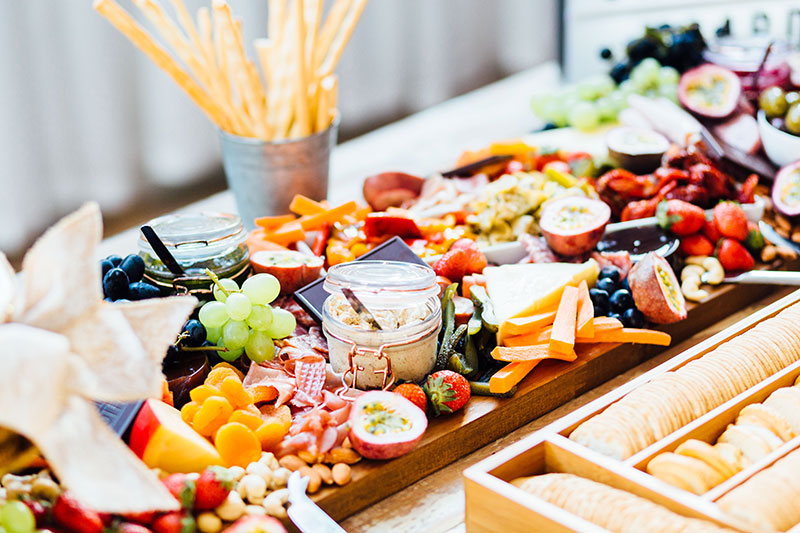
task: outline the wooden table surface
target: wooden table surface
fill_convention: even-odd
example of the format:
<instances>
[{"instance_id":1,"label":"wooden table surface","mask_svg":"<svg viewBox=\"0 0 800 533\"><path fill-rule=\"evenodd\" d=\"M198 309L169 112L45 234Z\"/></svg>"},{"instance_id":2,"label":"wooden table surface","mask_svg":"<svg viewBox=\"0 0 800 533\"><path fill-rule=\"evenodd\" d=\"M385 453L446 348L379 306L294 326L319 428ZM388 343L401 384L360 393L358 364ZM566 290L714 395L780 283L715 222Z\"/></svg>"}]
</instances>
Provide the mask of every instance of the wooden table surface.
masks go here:
<instances>
[{"instance_id":1,"label":"wooden table surface","mask_svg":"<svg viewBox=\"0 0 800 533\"><path fill-rule=\"evenodd\" d=\"M333 203L361 197L361 183L366 176L386 170L396 170L425 175L433 171L450 168L463 149L478 148L496 140L517 137L525 134L541 125L529 110L530 94L558 86L559 72L555 64L549 63L505 79L439 105L336 147L332 155L329 198ZM349 532L442 532L451 533L464 531L464 497L461 473L468 466L525 437L546 425L645 372L662 362L745 317L756 310L789 293L792 289L780 289L757 303L698 333L686 341L537 419L504 437L434 473L388 498L348 518L341 525ZM98 258L112 253L125 254L135 251L138 229L133 228L105 240L98 251ZM226 191L188 206L182 211L208 210L234 212L235 206L231 193Z\"/></svg>"}]
</instances>

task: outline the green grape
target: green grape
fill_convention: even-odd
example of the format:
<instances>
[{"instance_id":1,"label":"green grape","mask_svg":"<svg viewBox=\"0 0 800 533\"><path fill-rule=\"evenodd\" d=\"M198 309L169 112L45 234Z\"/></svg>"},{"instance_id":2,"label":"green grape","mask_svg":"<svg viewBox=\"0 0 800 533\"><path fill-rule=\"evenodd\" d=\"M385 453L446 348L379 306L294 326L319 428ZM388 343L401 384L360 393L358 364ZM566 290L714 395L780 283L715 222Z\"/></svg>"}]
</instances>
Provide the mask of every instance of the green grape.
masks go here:
<instances>
[{"instance_id":1,"label":"green grape","mask_svg":"<svg viewBox=\"0 0 800 533\"><path fill-rule=\"evenodd\" d=\"M280 291L280 284L277 278L270 274L264 273L260 273L249 278L242 284L242 292L250 299L253 304L260 304L265 305L270 303L276 299Z\"/></svg>"},{"instance_id":2,"label":"green grape","mask_svg":"<svg viewBox=\"0 0 800 533\"><path fill-rule=\"evenodd\" d=\"M251 331L249 338L245 346L245 351L251 360L258 363L273 359L275 354L275 348L272 338L263 331Z\"/></svg>"},{"instance_id":3,"label":"green grape","mask_svg":"<svg viewBox=\"0 0 800 533\"><path fill-rule=\"evenodd\" d=\"M35 519L31 510L21 501L15 500L8 502L0 508L0 525L9 533L31 533L35 531Z\"/></svg>"},{"instance_id":4,"label":"green grape","mask_svg":"<svg viewBox=\"0 0 800 533\"><path fill-rule=\"evenodd\" d=\"M250 330L244 321L240 321L230 320L223 328L222 343L223 341L224 346L232 350L244 347L249 337Z\"/></svg>"},{"instance_id":5,"label":"green grape","mask_svg":"<svg viewBox=\"0 0 800 533\"><path fill-rule=\"evenodd\" d=\"M231 319L237 321L243 321L249 316L252 306L250 299L242 293L232 293L227 299L225 305L228 313Z\"/></svg>"},{"instance_id":6,"label":"green grape","mask_svg":"<svg viewBox=\"0 0 800 533\"><path fill-rule=\"evenodd\" d=\"M616 120L618 112L614 104L609 97L600 97L595 103L596 109L598 113L599 117L601 121L612 121Z\"/></svg>"},{"instance_id":7,"label":"green grape","mask_svg":"<svg viewBox=\"0 0 800 533\"><path fill-rule=\"evenodd\" d=\"M680 73L674 68L669 66L664 66L659 69L658 74L658 82L659 86L670 85L677 86L680 77Z\"/></svg>"},{"instance_id":8,"label":"green grape","mask_svg":"<svg viewBox=\"0 0 800 533\"><path fill-rule=\"evenodd\" d=\"M547 109L551 106L554 99L553 95L549 93L539 93L533 95L531 98L531 110L540 118L547 120Z\"/></svg>"},{"instance_id":9,"label":"green grape","mask_svg":"<svg viewBox=\"0 0 800 533\"><path fill-rule=\"evenodd\" d=\"M228 278L223 278L219 280L219 285L215 282L213 285L213 295L215 299L220 302L225 303L228 296L220 288L220 284L229 292L233 293L239 291L239 287L235 280Z\"/></svg>"},{"instance_id":10,"label":"green grape","mask_svg":"<svg viewBox=\"0 0 800 533\"><path fill-rule=\"evenodd\" d=\"M247 318L246 321L249 327L255 330L266 330L272 323L273 312L271 307L267 305L253 305L250 314Z\"/></svg>"},{"instance_id":11,"label":"green grape","mask_svg":"<svg viewBox=\"0 0 800 533\"><path fill-rule=\"evenodd\" d=\"M675 103L679 102L678 101L678 95L677 86L671 85L660 85L657 91L657 95L667 98Z\"/></svg>"},{"instance_id":12,"label":"green grape","mask_svg":"<svg viewBox=\"0 0 800 533\"><path fill-rule=\"evenodd\" d=\"M570 124L581 131L589 131L597 127L599 123L600 117L596 108L593 104L586 102L580 102L571 109L568 116Z\"/></svg>"},{"instance_id":13,"label":"green grape","mask_svg":"<svg viewBox=\"0 0 800 533\"><path fill-rule=\"evenodd\" d=\"M236 349L230 349L230 347L228 351L217 351L218 355L225 361L232 362L236 360L241 356L244 351L244 346Z\"/></svg>"},{"instance_id":14,"label":"green grape","mask_svg":"<svg viewBox=\"0 0 800 533\"><path fill-rule=\"evenodd\" d=\"M218 327L216 328L206 328L206 337L209 342L216 345L222 337L222 327Z\"/></svg>"},{"instance_id":15,"label":"green grape","mask_svg":"<svg viewBox=\"0 0 800 533\"><path fill-rule=\"evenodd\" d=\"M758 102L759 102L759 106L766 114L768 118L781 117L785 115L789 106L785 93L780 87L774 86L761 92Z\"/></svg>"},{"instance_id":16,"label":"green grape","mask_svg":"<svg viewBox=\"0 0 800 533\"><path fill-rule=\"evenodd\" d=\"M213 301L205 304L200 309L198 317L203 326L207 328L221 328L229 319L229 315L225 304L217 301Z\"/></svg>"},{"instance_id":17,"label":"green grape","mask_svg":"<svg viewBox=\"0 0 800 533\"><path fill-rule=\"evenodd\" d=\"M609 94L607 98L617 113L628 107L627 106L627 94L625 94L621 91L617 90Z\"/></svg>"},{"instance_id":18,"label":"green grape","mask_svg":"<svg viewBox=\"0 0 800 533\"><path fill-rule=\"evenodd\" d=\"M296 326L296 318L289 312L280 308L272 308L273 318L271 325L265 331L272 339L280 339L289 336L294 330Z\"/></svg>"}]
</instances>

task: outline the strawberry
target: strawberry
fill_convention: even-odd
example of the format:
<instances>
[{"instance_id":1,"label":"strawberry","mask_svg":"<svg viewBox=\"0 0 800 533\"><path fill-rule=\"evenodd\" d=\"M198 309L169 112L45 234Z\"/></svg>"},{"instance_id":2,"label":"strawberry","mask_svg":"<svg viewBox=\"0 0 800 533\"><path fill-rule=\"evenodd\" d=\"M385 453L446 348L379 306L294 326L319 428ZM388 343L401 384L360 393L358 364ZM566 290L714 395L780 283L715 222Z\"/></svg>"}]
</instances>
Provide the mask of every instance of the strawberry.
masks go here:
<instances>
[{"instance_id":1,"label":"strawberry","mask_svg":"<svg viewBox=\"0 0 800 533\"><path fill-rule=\"evenodd\" d=\"M467 254L464 250L457 249L448 251L439 259L434 263L433 268L437 275L447 278L454 281L461 280L467 272L467 268L469 264L469 258Z\"/></svg>"},{"instance_id":2,"label":"strawberry","mask_svg":"<svg viewBox=\"0 0 800 533\"><path fill-rule=\"evenodd\" d=\"M714 246L708 238L703 235L698 233L693 235L685 236L681 239L680 248L682 252L685 256L707 256L712 254L714 250Z\"/></svg>"},{"instance_id":3,"label":"strawberry","mask_svg":"<svg viewBox=\"0 0 800 533\"><path fill-rule=\"evenodd\" d=\"M194 504L196 492L196 487L195 482L186 478L186 474L180 473L176 473L168 476L161 481L170 492L181 504L184 509L191 509Z\"/></svg>"},{"instance_id":4,"label":"strawberry","mask_svg":"<svg viewBox=\"0 0 800 533\"><path fill-rule=\"evenodd\" d=\"M712 243L716 243L721 237L721 235L715 224L712 220L706 220L703 227L702 232Z\"/></svg>"},{"instance_id":5,"label":"strawberry","mask_svg":"<svg viewBox=\"0 0 800 533\"><path fill-rule=\"evenodd\" d=\"M104 525L100 514L92 510L87 509L80 503L68 492L63 492L54 503L52 511L54 521L60 525L75 533L103 533Z\"/></svg>"},{"instance_id":6,"label":"strawberry","mask_svg":"<svg viewBox=\"0 0 800 533\"><path fill-rule=\"evenodd\" d=\"M450 250L463 250L467 253L468 259L468 264L466 270L466 274L482 273L484 268L488 265L488 261L485 255L480 249L475 241L467 238L463 238L456 241L451 245Z\"/></svg>"},{"instance_id":7,"label":"strawberry","mask_svg":"<svg viewBox=\"0 0 800 533\"><path fill-rule=\"evenodd\" d=\"M660 227L677 235L690 235L697 232L702 228L705 221L705 212L699 207L686 201L675 199L660 201L655 212Z\"/></svg>"},{"instance_id":8,"label":"strawberry","mask_svg":"<svg viewBox=\"0 0 800 533\"><path fill-rule=\"evenodd\" d=\"M445 413L452 413L458 410L464 406L470 398L470 388L469 383L465 377L455 372L448 370L442 370L430 375L423 387L426 394L436 416Z\"/></svg>"},{"instance_id":9,"label":"strawberry","mask_svg":"<svg viewBox=\"0 0 800 533\"><path fill-rule=\"evenodd\" d=\"M725 271L748 270L754 266L754 259L743 245L734 239L724 238L721 241L717 250L717 256Z\"/></svg>"},{"instance_id":10,"label":"strawberry","mask_svg":"<svg viewBox=\"0 0 800 533\"><path fill-rule=\"evenodd\" d=\"M722 202L713 208L713 219L716 226L720 233L724 237L729 237L743 242L748 236L748 221L746 215L739 205L732 202Z\"/></svg>"},{"instance_id":11,"label":"strawberry","mask_svg":"<svg viewBox=\"0 0 800 533\"><path fill-rule=\"evenodd\" d=\"M215 508L222 504L226 499L229 493L234 487L234 480L233 476L227 469L217 466L211 466L203 471L195 483L196 490L194 506L195 510L210 510Z\"/></svg>"},{"instance_id":12,"label":"strawberry","mask_svg":"<svg viewBox=\"0 0 800 533\"><path fill-rule=\"evenodd\" d=\"M148 525L152 523L158 513L154 511L148 511L150 512L128 513L122 515L126 521L144 525Z\"/></svg>"},{"instance_id":13,"label":"strawberry","mask_svg":"<svg viewBox=\"0 0 800 533\"><path fill-rule=\"evenodd\" d=\"M151 528L154 533L195 533L197 529L195 520L192 515L182 511L173 511L160 516L153 521Z\"/></svg>"},{"instance_id":14,"label":"strawberry","mask_svg":"<svg viewBox=\"0 0 800 533\"><path fill-rule=\"evenodd\" d=\"M749 251L757 253L765 246L765 240L757 224L753 222L748 222L748 235L744 243Z\"/></svg>"},{"instance_id":15,"label":"strawberry","mask_svg":"<svg viewBox=\"0 0 800 533\"><path fill-rule=\"evenodd\" d=\"M419 385L412 383L405 383L397 386L393 389L393 392L402 396L410 401L417 406L423 411L425 411L427 406L427 397L424 391Z\"/></svg>"},{"instance_id":16,"label":"strawberry","mask_svg":"<svg viewBox=\"0 0 800 533\"><path fill-rule=\"evenodd\" d=\"M153 533L150 529L141 524L129 522L121 522L110 528L106 530L114 533Z\"/></svg>"}]
</instances>

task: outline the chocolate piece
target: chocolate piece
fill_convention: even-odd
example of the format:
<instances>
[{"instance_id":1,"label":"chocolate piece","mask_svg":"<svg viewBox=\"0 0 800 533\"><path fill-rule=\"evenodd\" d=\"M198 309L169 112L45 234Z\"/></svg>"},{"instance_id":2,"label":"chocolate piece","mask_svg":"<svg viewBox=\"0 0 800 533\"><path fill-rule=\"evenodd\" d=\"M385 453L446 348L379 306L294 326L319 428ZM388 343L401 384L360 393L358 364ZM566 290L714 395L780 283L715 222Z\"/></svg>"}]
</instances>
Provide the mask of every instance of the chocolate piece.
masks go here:
<instances>
[{"instance_id":1,"label":"chocolate piece","mask_svg":"<svg viewBox=\"0 0 800 533\"><path fill-rule=\"evenodd\" d=\"M355 261L370 260L398 261L428 265L418 256L398 237L394 237L360 257ZM329 293L323 289L324 276L294 293L294 297L297 303L311 315L317 323L322 324L322 306Z\"/></svg>"},{"instance_id":2,"label":"chocolate piece","mask_svg":"<svg viewBox=\"0 0 800 533\"><path fill-rule=\"evenodd\" d=\"M106 422L118 436L124 437L128 431L144 402L142 401L125 403L95 402L102 417Z\"/></svg>"}]
</instances>

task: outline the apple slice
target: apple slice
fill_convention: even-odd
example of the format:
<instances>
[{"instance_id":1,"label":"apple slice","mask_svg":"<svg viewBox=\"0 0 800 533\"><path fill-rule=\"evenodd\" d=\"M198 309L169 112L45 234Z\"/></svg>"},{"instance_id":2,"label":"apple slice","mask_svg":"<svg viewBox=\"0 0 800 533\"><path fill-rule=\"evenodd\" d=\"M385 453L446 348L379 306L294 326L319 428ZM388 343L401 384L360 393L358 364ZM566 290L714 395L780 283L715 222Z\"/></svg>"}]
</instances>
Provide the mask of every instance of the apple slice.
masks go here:
<instances>
[{"instance_id":1,"label":"apple slice","mask_svg":"<svg viewBox=\"0 0 800 533\"><path fill-rule=\"evenodd\" d=\"M282 295L293 293L309 283L315 281L320 275L323 264L323 258L310 256L294 251L289 250L285 251L259 251L251 255L250 261L254 271L258 273L268 273L276 277L280 284Z\"/></svg>"},{"instance_id":2,"label":"apple slice","mask_svg":"<svg viewBox=\"0 0 800 533\"><path fill-rule=\"evenodd\" d=\"M128 447L150 468L159 468L170 473L182 473L199 472L209 466L223 464L221 457L214 446L182 420L178 410L158 400L148 398L143 405L132 426Z\"/></svg>"}]
</instances>

